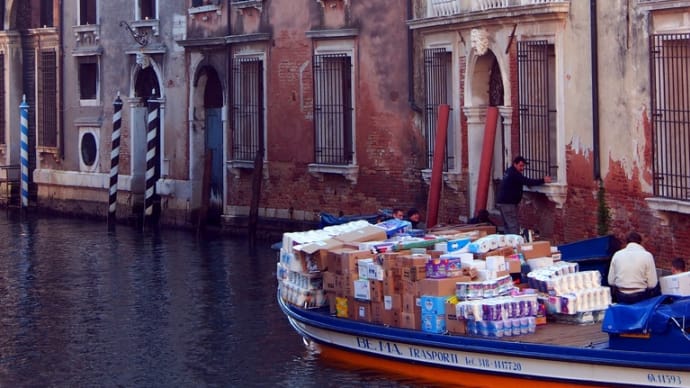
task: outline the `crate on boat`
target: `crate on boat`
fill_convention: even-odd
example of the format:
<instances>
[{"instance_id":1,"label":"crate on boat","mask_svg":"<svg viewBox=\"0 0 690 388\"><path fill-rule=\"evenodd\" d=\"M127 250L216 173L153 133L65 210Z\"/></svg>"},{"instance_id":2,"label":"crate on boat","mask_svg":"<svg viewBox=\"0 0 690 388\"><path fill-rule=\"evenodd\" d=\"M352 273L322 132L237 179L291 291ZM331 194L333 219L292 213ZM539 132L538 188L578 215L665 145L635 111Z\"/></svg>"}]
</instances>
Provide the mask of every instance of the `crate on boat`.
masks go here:
<instances>
[{"instance_id":1,"label":"crate on boat","mask_svg":"<svg viewBox=\"0 0 690 388\"><path fill-rule=\"evenodd\" d=\"M561 259L564 261L578 263L580 271L597 270L602 274L602 285L608 285L607 280L608 271L612 254L614 253L617 247L615 237L611 235L587 239L566 244L559 245L558 249L561 254Z\"/></svg>"}]
</instances>

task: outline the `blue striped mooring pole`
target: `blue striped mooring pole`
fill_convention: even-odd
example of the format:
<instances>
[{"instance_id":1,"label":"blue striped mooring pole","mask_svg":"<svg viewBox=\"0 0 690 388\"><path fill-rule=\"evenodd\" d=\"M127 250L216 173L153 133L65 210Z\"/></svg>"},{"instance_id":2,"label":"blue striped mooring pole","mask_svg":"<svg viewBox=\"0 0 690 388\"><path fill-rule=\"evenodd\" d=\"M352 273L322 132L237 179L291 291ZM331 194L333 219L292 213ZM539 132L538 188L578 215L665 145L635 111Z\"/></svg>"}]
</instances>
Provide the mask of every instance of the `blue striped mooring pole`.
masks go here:
<instances>
[{"instance_id":1,"label":"blue striped mooring pole","mask_svg":"<svg viewBox=\"0 0 690 388\"><path fill-rule=\"evenodd\" d=\"M155 90L148 102L148 121L147 142L146 165L146 171L145 175L146 179L145 200L145 217L150 217L153 213L153 198L155 190L156 172L156 160L159 120L159 103L155 98Z\"/></svg>"},{"instance_id":2,"label":"blue striped mooring pole","mask_svg":"<svg viewBox=\"0 0 690 388\"><path fill-rule=\"evenodd\" d=\"M109 199L108 222L109 225L114 225L116 218L117 189L118 181L120 147L120 134L122 110L123 103L119 92L113 104L114 109L113 114L113 127L111 141L112 141L111 158L110 180Z\"/></svg>"},{"instance_id":3,"label":"blue striped mooring pole","mask_svg":"<svg viewBox=\"0 0 690 388\"><path fill-rule=\"evenodd\" d=\"M21 135L20 139L21 143L20 157L21 161L21 206L24 208L28 208L29 194L29 171L28 148L28 114L29 106L26 102L26 95L23 95L22 102L19 107L20 109L20 117Z\"/></svg>"}]
</instances>

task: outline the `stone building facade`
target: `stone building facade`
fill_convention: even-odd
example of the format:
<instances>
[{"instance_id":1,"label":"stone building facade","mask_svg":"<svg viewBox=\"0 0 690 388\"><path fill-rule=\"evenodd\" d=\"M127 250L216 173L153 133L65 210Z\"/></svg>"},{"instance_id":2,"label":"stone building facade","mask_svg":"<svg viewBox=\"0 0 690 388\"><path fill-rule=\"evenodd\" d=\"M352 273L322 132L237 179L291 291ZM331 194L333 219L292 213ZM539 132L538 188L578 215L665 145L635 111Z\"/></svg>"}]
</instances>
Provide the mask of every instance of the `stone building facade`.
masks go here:
<instances>
[{"instance_id":1,"label":"stone building facade","mask_svg":"<svg viewBox=\"0 0 690 388\"><path fill-rule=\"evenodd\" d=\"M579 240L605 232L622 238L631 230L637 230L645 237L645 244L657 256L657 266L668 267L671 259L688 251L687 226L690 211L688 199L688 118L690 84L681 69L688 64L690 26L687 22L690 3L683 1L647 0L625 1L485 1L419 0L415 2L415 15L409 24L416 37L416 63L441 58L448 84L452 85L444 96L453 108L455 139L449 145L459 155L455 168L464 187L476 187L489 109L496 107L499 116L492 156L491 182L488 203L491 211L496 184L513 156L522 154L531 162L526 173L533 178L551 174L554 183L530 189L521 206L523 226L534 229L557 243ZM467 195L471 213L475 195L470 190ZM426 75L436 70L427 67Z\"/></svg>"},{"instance_id":2,"label":"stone building facade","mask_svg":"<svg viewBox=\"0 0 690 388\"><path fill-rule=\"evenodd\" d=\"M319 213L371 214L382 208L417 207L426 219L434 158L443 162L437 222L456 223L485 208L496 215L494 199L499 180L515 154L529 159L529 177L553 176L552 184L528 189L520 209L522 224L558 244L607 233L621 237L633 228L641 232L662 266L690 249L688 234L690 181L688 81L682 70L690 61L690 2L674 0L588 1L522 0L165 0L106 1L102 0L5 0L0 37L2 100L0 155L8 165L19 164L19 105L24 94L30 107L30 198L35 207L74 213L107 216L114 105L118 92L123 105L116 217L126 219L143 215L151 192L159 222L172 225L196 225L199 221L242 226L254 205L264 220L317 221ZM445 147L436 146L444 133L438 107L449 107ZM159 105L156 133L150 132L151 103Z\"/></svg>"}]
</instances>

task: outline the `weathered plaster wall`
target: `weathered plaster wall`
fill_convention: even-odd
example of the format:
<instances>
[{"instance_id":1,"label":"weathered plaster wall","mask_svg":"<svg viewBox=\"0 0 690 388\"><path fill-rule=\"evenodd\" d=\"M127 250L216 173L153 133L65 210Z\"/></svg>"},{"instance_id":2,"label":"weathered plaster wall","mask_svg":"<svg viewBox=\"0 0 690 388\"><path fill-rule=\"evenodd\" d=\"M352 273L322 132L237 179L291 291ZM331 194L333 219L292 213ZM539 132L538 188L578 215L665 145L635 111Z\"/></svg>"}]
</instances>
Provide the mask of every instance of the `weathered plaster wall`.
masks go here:
<instances>
[{"instance_id":1,"label":"weathered plaster wall","mask_svg":"<svg viewBox=\"0 0 690 388\"><path fill-rule=\"evenodd\" d=\"M273 0L264 12L270 13L262 30L271 30L273 34L267 65L268 115L268 179L263 182L261 207L286 211L313 212L324 211L335 213L342 211L346 214L371 213L382 207L426 207L426 192L419 172L424 152L417 147L421 142L419 129L412 125L413 119L407 100L407 55L405 18L405 1L378 3L351 2L349 7L324 7L314 0ZM319 44L350 40L350 38L308 38L306 32L344 23L341 28L354 28L359 31L354 40L354 78L356 141L356 157L359 170L356 184L337 174L311 175L307 167L314 159L312 57L314 47ZM249 173L244 171L240 179L231 180L228 199L239 208L248 206L251 196ZM332 12L344 12L340 16L327 14Z\"/></svg>"}]
</instances>

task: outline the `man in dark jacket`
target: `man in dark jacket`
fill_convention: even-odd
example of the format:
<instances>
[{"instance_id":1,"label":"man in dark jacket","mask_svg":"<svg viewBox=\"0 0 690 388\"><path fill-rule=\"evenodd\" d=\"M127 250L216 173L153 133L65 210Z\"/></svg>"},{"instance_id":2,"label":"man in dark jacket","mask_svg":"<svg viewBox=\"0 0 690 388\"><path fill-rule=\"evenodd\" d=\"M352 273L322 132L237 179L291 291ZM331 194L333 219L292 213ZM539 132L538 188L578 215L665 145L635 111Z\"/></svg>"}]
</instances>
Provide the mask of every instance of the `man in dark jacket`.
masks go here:
<instances>
[{"instance_id":1,"label":"man in dark jacket","mask_svg":"<svg viewBox=\"0 0 690 388\"><path fill-rule=\"evenodd\" d=\"M523 186L539 186L552 181L550 176L546 176L541 179L530 179L522 174L528 162L523 156L518 156L513 159L512 165L506 171L500 185L498 194L496 204L500 211L504 222L504 234L520 234L520 228L518 218L518 205L522 199L523 191Z\"/></svg>"}]
</instances>

